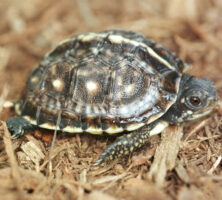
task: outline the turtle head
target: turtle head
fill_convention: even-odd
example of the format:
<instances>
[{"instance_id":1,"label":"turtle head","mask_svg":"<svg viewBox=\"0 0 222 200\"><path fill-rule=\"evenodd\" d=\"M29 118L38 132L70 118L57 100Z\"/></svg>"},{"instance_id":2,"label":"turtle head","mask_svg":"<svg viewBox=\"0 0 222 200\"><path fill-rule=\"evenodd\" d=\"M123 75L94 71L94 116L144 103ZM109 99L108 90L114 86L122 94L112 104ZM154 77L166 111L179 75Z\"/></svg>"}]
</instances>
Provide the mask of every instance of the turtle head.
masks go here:
<instances>
[{"instance_id":1,"label":"turtle head","mask_svg":"<svg viewBox=\"0 0 222 200\"><path fill-rule=\"evenodd\" d=\"M198 79L190 75L184 74L182 77L180 85L177 99L175 103L167 112L164 117L166 120L173 124L177 124L181 123L185 121L189 121L197 119L202 117L210 113L217 104L218 98L217 92L214 83L210 80L206 78L204 78Z\"/></svg>"}]
</instances>

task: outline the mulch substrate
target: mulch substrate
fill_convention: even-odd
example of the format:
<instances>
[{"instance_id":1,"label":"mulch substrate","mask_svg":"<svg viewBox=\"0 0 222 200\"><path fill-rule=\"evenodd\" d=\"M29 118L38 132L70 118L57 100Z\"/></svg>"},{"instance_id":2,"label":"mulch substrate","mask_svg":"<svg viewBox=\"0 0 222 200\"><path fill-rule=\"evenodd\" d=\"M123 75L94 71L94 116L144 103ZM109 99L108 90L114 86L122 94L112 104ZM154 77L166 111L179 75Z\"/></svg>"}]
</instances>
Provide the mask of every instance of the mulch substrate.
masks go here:
<instances>
[{"instance_id":1,"label":"mulch substrate","mask_svg":"<svg viewBox=\"0 0 222 200\"><path fill-rule=\"evenodd\" d=\"M221 98L222 91L222 0L155 0L114 0L110 1L96 0L31 0L1 0L0 5L0 113L1 120L0 125L0 200L28 199L37 200L69 200L73 199L84 200L115 200L119 199L156 200L197 200L222 200L222 105L220 100L217 109L207 117L197 122L179 127L173 126L168 128L160 135L152 137L148 145L129 157L119 159L94 167L93 164L107 145L114 141L114 137L102 137L85 134L77 134L72 137L58 133L53 149L51 145L53 132L42 130L28 133L19 139L12 140L4 121L9 117L14 115L14 111L9 108L8 100L18 99L25 84L29 71L39 62L46 52L57 45L59 41L76 34L92 31L100 31L110 29L125 29L140 32L161 43L179 55L184 60L192 66L190 73L198 77L208 77L214 81Z\"/></svg>"}]
</instances>

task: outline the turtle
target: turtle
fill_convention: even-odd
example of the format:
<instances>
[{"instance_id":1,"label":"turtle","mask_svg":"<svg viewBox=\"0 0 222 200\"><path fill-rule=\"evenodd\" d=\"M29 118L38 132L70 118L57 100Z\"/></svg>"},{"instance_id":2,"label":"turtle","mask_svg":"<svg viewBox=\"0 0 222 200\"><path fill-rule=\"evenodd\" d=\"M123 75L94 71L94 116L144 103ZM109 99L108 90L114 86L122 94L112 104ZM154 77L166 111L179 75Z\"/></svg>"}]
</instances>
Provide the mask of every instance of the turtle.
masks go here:
<instances>
[{"instance_id":1,"label":"turtle","mask_svg":"<svg viewBox=\"0 0 222 200\"><path fill-rule=\"evenodd\" d=\"M87 133L99 135L121 135L103 151L95 165L126 155L129 155L146 144L151 136L162 132L169 125L180 125L184 122L191 121L207 115L217 106L218 97L215 85L209 78L197 78L184 72L191 67L179 58L176 53L172 52L161 44L139 33L125 30L108 30L101 32L90 32L77 35L63 41L46 55L30 73L20 99L14 105L17 115L8 119L6 123L13 138L18 138L28 131L41 128L70 133Z\"/></svg>"}]
</instances>

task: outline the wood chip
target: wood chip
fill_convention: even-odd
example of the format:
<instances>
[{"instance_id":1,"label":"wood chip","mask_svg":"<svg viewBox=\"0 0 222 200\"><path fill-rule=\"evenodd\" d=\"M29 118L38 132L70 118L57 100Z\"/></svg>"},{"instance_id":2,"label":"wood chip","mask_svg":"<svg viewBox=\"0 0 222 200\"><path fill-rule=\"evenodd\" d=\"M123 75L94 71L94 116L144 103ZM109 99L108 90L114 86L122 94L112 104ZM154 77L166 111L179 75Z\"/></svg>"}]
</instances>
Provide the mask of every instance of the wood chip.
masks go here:
<instances>
[{"instance_id":1,"label":"wood chip","mask_svg":"<svg viewBox=\"0 0 222 200\"><path fill-rule=\"evenodd\" d=\"M113 181L116 181L123 178L123 177L127 175L127 173L123 173L123 174L112 176L105 176L94 181L92 184L97 185Z\"/></svg>"},{"instance_id":2,"label":"wood chip","mask_svg":"<svg viewBox=\"0 0 222 200\"><path fill-rule=\"evenodd\" d=\"M87 200L118 200L114 197L99 191L94 190L96 191L94 191L87 196Z\"/></svg>"},{"instance_id":3,"label":"wood chip","mask_svg":"<svg viewBox=\"0 0 222 200\"><path fill-rule=\"evenodd\" d=\"M126 199L135 200L133 199L140 200L167 200L171 199L170 197L164 194L163 190L160 189L156 187L150 182L146 181L136 178L131 178L124 183L124 188L127 192L126 195ZM124 198L124 195L123 196Z\"/></svg>"},{"instance_id":4,"label":"wood chip","mask_svg":"<svg viewBox=\"0 0 222 200\"><path fill-rule=\"evenodd\" d=\"M180 143L183 133L181 127L172 126L167 128L162 132L162 139L161 143L157 148L155 154L153 163L151 166L150 170L147 175L147 178L154 181L158 187L162 187L164 186L166 174L168 170L172 170L175 167L176 163L177 155L179 151Z\"/></svg>"},{"instance_id":5,"label":"wood chip","mask_svg":"<svg viewBox=\"0 0 222 200\"><path fill-rule=\"evenodd\" d=\"M222 156L219 156L216 161L213 165L211 169L207 172L209 175L213 174L213 173L218 166L221 162L222 158Z\"/></svg>"},{"instance_id":6,"label":"wood chip","mask_svg":"<svg viewBox=\"0 0 222 200\"><path fill-rule=\"evenodd\" d=\"M42 161L45 157L44 153L42 151L40 147L39 149L39 145L38 147L34 142L30 141L26 143L21 146L21 148L29 158L29 159L33 161L34 163L39 165L40 161Z\"/></svg>"},{"instance_id":7,"label":"wood chip","mask_svg":"<svg viewBox=\"0 0 222 200\"><path fill-rule=\"evenodd\" d=\"M183 182L188 184L189 182L190 184L190 178L187 171L184 167L180 161L178 161L178 163L176 167L175 168L177 174Z\"/></svg>"}]
</instances>

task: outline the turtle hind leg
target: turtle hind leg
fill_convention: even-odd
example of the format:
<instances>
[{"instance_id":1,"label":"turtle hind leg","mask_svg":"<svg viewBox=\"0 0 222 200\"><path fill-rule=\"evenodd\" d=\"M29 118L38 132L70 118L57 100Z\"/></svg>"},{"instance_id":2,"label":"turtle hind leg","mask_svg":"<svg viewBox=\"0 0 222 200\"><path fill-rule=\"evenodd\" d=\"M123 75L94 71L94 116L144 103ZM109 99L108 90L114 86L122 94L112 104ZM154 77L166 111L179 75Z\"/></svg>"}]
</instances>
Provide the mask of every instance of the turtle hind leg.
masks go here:
<instances>
[{"instance_id":1,"label":"turtle hind leg","mask_svg":"<svg viewBox=\"0 0 222 200\"><path fill-rule=\"evenodd\" d=\"M20 116L16 116L18 117L13 117L9 118L6 122L8 129L11 133L12 134L12 138L15 139L21 137L26 131L35 129L35 126L33 125L28 121L22 117Z\"/></svg>"},{"instance_id":2,"label":"turtle hind leg","mask_svg":"<svg viewBox=\"0 0 222 200\"><path fill-rule=\"evenodd\" d=\"M137 130L128 134L122 136L118 138L113 142L115 143L110 144L101 155L98 160L94 163L94 166L98 165L105 161L112 160L119 157L130 154L136 150L140 148L146 143L148 142L149 137L160 133L169 125L169 123L165 121L161 120L156 120L156 121Z\"/></svg>"},{"instance_id":3,"label":"turtle hind leg","mask_svg":"<svg viewBox=\"0 0 222 200\"><path fill-rule=\"evenodd\" d=\"M135 131L117 138L113 143L107 146L107 147L100 156L98 160L93 164L95 166L100 164L105 161L113 160L113 159L131 154L131 153L140 148L148 141L150 134L149 130L145 129L146 130L142 129L141 131Z\"/></svg>"}]
</instances>

